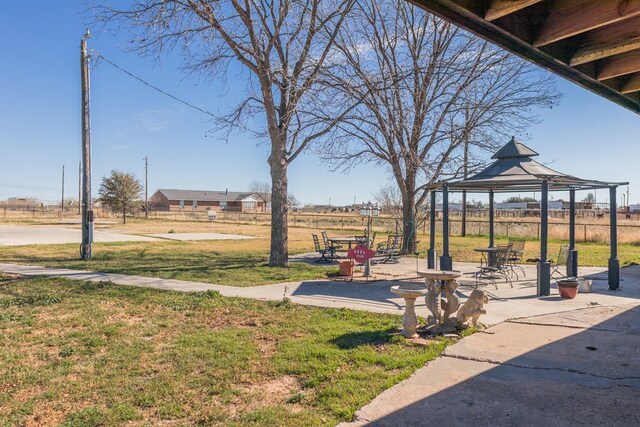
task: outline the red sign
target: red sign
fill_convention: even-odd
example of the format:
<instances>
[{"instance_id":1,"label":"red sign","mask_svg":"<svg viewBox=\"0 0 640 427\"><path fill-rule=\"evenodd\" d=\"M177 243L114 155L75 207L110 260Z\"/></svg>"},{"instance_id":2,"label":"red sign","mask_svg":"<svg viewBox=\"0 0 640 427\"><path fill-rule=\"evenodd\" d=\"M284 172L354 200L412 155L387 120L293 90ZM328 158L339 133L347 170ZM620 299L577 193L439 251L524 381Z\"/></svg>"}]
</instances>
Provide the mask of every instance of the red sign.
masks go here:
<instances>
[{"instance_id":1,"label":"red sign","mask_svg":"<svg viewBox=\"0 0 640 427\"><path fill-rule=\"evenodd\" d=\"M358 263L363 263L367 260L373 258L376 252L370 249L364 245L356 245L354 248L350 248L347 253L348 257L355 260Z\"/></svg>"}]
</instances>

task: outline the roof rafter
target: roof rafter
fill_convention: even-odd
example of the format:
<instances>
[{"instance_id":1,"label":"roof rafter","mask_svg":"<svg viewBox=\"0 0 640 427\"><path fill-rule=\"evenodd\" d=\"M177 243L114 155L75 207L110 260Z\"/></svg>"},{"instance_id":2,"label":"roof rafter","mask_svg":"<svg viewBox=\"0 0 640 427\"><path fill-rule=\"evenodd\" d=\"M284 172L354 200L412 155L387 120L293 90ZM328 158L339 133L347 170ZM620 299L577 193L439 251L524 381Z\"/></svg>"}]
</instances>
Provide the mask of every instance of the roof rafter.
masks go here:
<instances>
[{"instance_id":1,"label":"roof rafter","mask_svg":"<svg viewBox=\"0 0 640 427\"><path fill-rule=\"evenodd\" d=\"M622 86L621 91L624 94L626 94L640 91L640 73L636 73L630 77Z\"/></svg>"},{"instance_id":2,"label":"roof rafter","mask_svg":"<svg viewBox=\"0 0 640 427\"><path fill-rule=\"evenodd\" d=\"M543 0L493 0L487 8L484 15L485 19L492 21L513 13L532 5L538 3Z\"/></svg>"},{"instance_id":3,"label":"roof rafter","mask_svg":"<svg viewBox=\"0 0 640 427\"><path fill-rule=\"evenodd\" d=\"M538 25L540 29L534 39L533 46L540 47L582 33L640 15L640 0L590 0L586 1L566 0L558 0L550 3L541 16L532 16L539 19Z\"/></svg>"},{"instance_id":4,"label":"roof rafter","mask_svg":"<svg viewBox=\"0 0 640 427\"><path fill-rule=\"evenodd\" d=\"M589 32L586 37L586 41L582 43L578 49L573 55L570 61L571 66L577 65L601 59L634 50L640 48L640 16L623 21L618 25L603 27Z\"/></svg>"},{"instance_id":5,"label":"roof rafter","mask_svg":"<svg viewBox=\"0 0 640 427\"><path fill-rule=\"evenodd\" d=\"M633 51L607 58L599 62L597 66L598 71L597 76L597 80L604 80L640 71L640 49L638 49Z\"/></svg>"}]
</instances>

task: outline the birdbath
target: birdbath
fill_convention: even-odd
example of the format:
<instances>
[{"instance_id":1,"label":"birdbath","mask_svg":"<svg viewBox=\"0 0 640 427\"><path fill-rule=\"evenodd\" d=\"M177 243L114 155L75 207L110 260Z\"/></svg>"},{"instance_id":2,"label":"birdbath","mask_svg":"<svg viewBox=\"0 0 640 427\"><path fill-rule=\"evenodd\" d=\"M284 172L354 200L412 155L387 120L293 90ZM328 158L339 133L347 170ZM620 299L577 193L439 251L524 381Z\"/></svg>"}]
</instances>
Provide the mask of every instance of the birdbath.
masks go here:
<instances>
[{"instance_id":1,"label":"birdbath","mask_svg":"<svg viewBox=\"0 0 640 427\"><path fill-rule=\"evenodd\" d=\"M403 316L403 326L402 335L408 338L418 338L417 330L418 322L415 310L415 302L417 298L426 295L427 291L424 287L416 285L408 285L397 285L390 288L391 292L405 299L405 310Z\"/></svg>"},{"instance_id":2,"label":"birdbath","mask_svg":"<svg viewBox=\"0 0 640 427\"><path fill-rule=\"evenodd\" d=\"M431 313L428 328L434 331L441 332L445 329L455 326L455 322L449 320L449 316L458 310L460 303L458 298L455 294L458 284L457 279L464 273L454 270L443 270L430 269L417 271L418 276L425 278L426 288L425 303ZM443 292L445 299L439 298Z\"/></svg>"}]
</instances>

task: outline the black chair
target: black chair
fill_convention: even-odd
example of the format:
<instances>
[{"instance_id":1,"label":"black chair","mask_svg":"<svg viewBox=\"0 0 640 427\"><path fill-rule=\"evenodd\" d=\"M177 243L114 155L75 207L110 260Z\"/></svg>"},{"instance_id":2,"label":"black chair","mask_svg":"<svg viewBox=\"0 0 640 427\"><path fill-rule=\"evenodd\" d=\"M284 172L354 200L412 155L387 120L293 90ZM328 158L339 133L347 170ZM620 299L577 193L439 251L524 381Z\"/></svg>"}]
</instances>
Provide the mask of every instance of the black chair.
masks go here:
<instances>
[{"instance_id":1,"label":"black chair","mask_svg":"<svg viewBox=\"0 0 640 427\"><path fill-rule=\"evenodd\" d=\"M480 283L486 280L493 284L498 290L497 283L497 279L501 277L513 287L512 281L508 274L510 270L509 261L512 249L510 245L504 245L502 246L498 245L494 256L488 258L493 262L490 262L486 266L481 266L479 271L475 273L476 281L476 286Z\"/></svg>"},{"instance_id":2,"label":"black chair","mask_svg":"<svg viewBox=\"0 0 640 427\"><path fill-rule=\"evenodd\" d=\"M526 241L523 239L509 239L509 245L511 245L511 254L508 261L508 264L512 273L514 274L517 280L519 280L519 277L515 270L515 269L519 269L522 273L524 277L526 277L526 273L524 268L520 265L522 261L524 253L525 245Z\"/></svg>"},{"instance_id":3,"label":"black chair","mask_svg":"<svg viewBox=\"0 0 640 427\"><path fill-rule=\"evenodd\" d=\"M376 259L374 263L398 263L399 261L398 257L400 254L402 246L402 236L398 234L388 235L387 241L379 243L376 250L376 256L380 259Z\"/></svg>"},{"instance_id":4,"label":"black chair","mask_svg":"<svg viewBox=\"0 0 640 427\"><path fill-rule=\"evenodd\" d=\"M321 233L323 240L325 248L331 250L331 251L335 256L335 251L341 249L342 245L341 244L337 244L333 242L329 239L326 231L322 231Z\"/></svg>"},{"instance_id":5,"label":"black chair","mask_svg":"<svg viewBox=\"0 0 640 427\"><path fill-rule=\"evenodd\" d=\"M321 255L320 259L315 260L316 263L322 262L329 263L333 261L332 259L334 255L330 249L324 248L320 245L319 239L316 234L312 234L313 239L314 243L315 251ZM329 255L329 258L326 256Z\"/></svg>"}]
</instances>

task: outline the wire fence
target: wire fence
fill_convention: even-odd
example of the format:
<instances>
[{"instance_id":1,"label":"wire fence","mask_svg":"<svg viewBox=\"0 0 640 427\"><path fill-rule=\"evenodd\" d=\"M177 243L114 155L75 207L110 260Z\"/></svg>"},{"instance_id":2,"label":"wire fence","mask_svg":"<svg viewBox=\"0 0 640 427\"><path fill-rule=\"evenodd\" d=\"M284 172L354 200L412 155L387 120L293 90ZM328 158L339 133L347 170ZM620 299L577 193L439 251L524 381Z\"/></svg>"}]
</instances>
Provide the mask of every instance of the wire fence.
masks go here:
<instances>
[{"instance_id":1,"label":"wire fence","mask_svg":"<svg viewBox=\"0 0 640 427\"><path fill-rule=\"evenodd\" d=\"M338 213L325 214L299 213L289 213L288 220L289 227L353 231L355 235L366 229L366 219L356 214ZM531 217L516 216L511 212L497 210L494 230L496 237L516 237L534 239L540 239L539 211ZM77 207L71 206L61 210L59 206L15 206L0 206L0 213L5 221L20 220L43 220L55 218L61 219L80 220ZM608 213L602 215L583 212L577 219L576 230L576 240L580 242L608 242L610 238ZM636 214L618 214L618 240L622 243L640 243L640 220ZM270 225L271 218L269 213L217 212L215 222L262 225ZM167 221L187 221L210 222L208 211L193 211L185 209L181 211L149 211L149 219ZM550 214L549 231L549 239L569 240L568 214L563 214L562 210ZM489 232L489 225L486 213L479 211L471 214L466 223L466 235L488 236ZM372 219L372 230L380 232L391 232L396 233L402 231L402 219L390 216L382 216ZM449 219L449 235L460 236L462 231L462 219L454 213ZM97 208L94 213L97 219L117 219L121 215L108 209ZM430 228L428 221L422 221L416 228L416 236L427 236ZM436 230L438 234L442 233L441 213L437 213ZM132 212L131 217L144 218L145 214L143 210Z\"/></svg>"}]
</instances>

